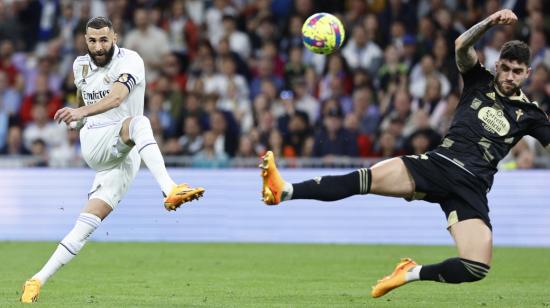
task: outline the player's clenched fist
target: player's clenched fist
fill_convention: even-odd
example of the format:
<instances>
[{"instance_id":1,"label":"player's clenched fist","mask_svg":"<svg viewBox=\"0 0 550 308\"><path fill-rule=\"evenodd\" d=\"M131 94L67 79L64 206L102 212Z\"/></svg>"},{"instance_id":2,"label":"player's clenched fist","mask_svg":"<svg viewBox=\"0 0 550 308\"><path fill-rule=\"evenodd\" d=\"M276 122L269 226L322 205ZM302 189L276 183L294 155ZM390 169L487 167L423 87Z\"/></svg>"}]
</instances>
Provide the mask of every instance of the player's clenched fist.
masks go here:
<instances>
[{"instance_id":1,"label":"player's clenched fist","mask_svg":"<svg viewBox=\"0 0 550 308\"><path fill-rule=\"evenodd\" d=\"M80 120L85 116L80 108L76 108L76 109L68 107L63 107L65 108L60 109L56 112L53 119L59 123L64 122L68 124L73 121L78 121Z\"/></svg>"},{"instance_id":2,"label":"player's clenched fist","mask_svg":"<svg viewBox=\"0 0 550 308\"><path fill-rule=\"evenodd\" d=\"M514 12L508 9L504 9L496 12L489 16L489 18L491 21L491 25L510 25L516 23L518 19Z\"/></svg>"}]
</instances>

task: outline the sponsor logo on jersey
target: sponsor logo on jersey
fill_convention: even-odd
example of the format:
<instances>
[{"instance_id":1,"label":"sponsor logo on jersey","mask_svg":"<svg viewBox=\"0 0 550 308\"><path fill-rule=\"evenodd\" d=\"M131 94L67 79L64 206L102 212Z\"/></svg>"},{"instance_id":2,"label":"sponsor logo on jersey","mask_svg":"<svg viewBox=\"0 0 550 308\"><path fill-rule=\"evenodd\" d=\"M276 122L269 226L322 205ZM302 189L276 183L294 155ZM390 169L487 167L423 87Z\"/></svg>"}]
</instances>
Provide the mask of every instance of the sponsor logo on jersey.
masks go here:
<instances>
[{"instance_id":1,"label":"sponsor logo on jersey","mask_svg":"<svg viewBox=\"0 0 550 308\"><path fill-rule=\"evenodd\" d=\"M103 98L108 94L109 94L110 90L104 90L88 92L84 90L82 93L82 95L87 104L92 104L99 100Z\"/></svg>"},{"instance_id":2,"label":"sponsor logo on jersey","mask_svg":"<svg viewBox=\"0 0 550 308\"><path fill-rule=\"evenodd\" d=\"M482 107L478 113L478 117L482 122L483 127L488 131L492 133L498 134L500 136L504 136L509 133L510 129L510 125L507 119L506 119L502 110L498 110L492 107Z\"/></svg>"},{"instance_id":3,"label":"sponsor logo on jersey","mask_svg":"<svg viewBox=\"0 0 550 308\"><path fill-rule=\"evenodd\" d=\"M495 96L495 92L489 92L485 94L487 95L486 96L490 98L490 99L494 101L496 100Z\"/></svg>"}]
</instances>

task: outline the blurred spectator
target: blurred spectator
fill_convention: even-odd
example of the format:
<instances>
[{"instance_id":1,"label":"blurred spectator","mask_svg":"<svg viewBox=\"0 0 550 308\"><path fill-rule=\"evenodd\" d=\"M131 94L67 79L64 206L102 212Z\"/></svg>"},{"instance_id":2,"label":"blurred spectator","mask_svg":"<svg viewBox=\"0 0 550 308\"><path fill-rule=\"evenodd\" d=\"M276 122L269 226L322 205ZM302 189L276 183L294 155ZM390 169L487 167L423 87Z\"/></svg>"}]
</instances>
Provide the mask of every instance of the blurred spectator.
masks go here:
<instances>
[{"instance_id":1,"label":"blurred spectator","mask_svg":"<svg viewBox=\"0 0 550 308\"><path fill-rule=\"evenodd\" d=\"M277 92L281 90L284 84L282 78L276 75L274 70L274 66L273 59L267 55L263 56L262 54L257 64L256 73L250 85L250 92L251 98L254 98L258 93L262 92L262 82L267 81L272 82ZM271 93L276 94L277 93Z\"/></svg>"},{"instance_id":2,"label":"blurred spectator","mask_svg":"<svg viewBox=\"0 0 550 308\"><path fill-rule=\"evenodd\" d=\"M211 131L216 137L214 145L214 150L218 153L225 153L227 156L232 157L234 156L238 146L238 133L229 128L228 121L226 115L220 111L214 111L209 114L209 120ZM204 142L206 148L206 139Z\"/></svg>"},{"instance_id":3,"label":"blurred spectator","mask_svg":"<svg viewBox=\"0 0 550 308\"><path fill-rule=\"evenodd\" d=\"M47 148L50 148L61 145L67 142L67 127L62 124L58 124L48 119L47 110L45 106L40 104L32 106L32 122L24 129L23 136L24 145L28 150L32 150L32 142L40 138Z\"/></svg>"},{"instance_id":4,"label":"blurred spectator","mask_svg":"<svg viewBox=\"0 0 550 308\"><path fill-rule=\"evenodd\" d=\"M424 96L426 90L427 78L432 77L439 79L441 87L441 95L446 96L450 91L450 84L448 79L435 68L434 58L430 55L425 55L419 64L415 65L410 74L410 78L411 82L409 88L410 93L413 97L418 98Z\"/></svg>"},{"instance_id":5,"label":"blurred spectator","mask_svg":"<svg viewBox=\"0 0 550 308\"><path fill-rule=\"evenodd\" d=\"M388 130L384 130L380 135L375 144L373 148L373 156L381 158L388 158L405 154L400 148L398 144L396 136Z\"/></svg>"},{"instance_id":6,"label":"blurred spectator","mask_svg":"<svg viewBox=\"0 0 550 308\"><path fill-rule=\"evenodd\" d=\"M500 50L502 46L507 40L504 31L500 30L495 30L489 44L483 49L484 57L485 60L483 64L489 70L494 73L495 71L495 65L498 60L500 56Z\"/></svg>"},{"instance_id":7,"label":"blurred spectator","mask_svg":"<svg viewBox=\"0 0 550 308\"><path fill-rule=\"evenodd\" d=\"M152 80L158 76L158 72L161 66L163 56L170 51L170 43L167 34L161 29L151 23L150 14L145 8L137 8L134 12L134 23L136 28L128 32L124 40L123 45L124 47L138 52L143 59L145 64L147 80Z\"/></svg>"},{"instance_id":8,"label":"blurred spectator","mask_svg":"<svg viewBox=\"0 0 550 308\"><path fill-rule=\"evenodd\" d=\"M294 80L291 86L293 98L295 102L296 109L305 112L307 115L309 120L309 124L312 125L316 122L319 116L320 110L320 105L319 101L307 92L306 84L304 78L294 79Z\"/></svg>"},{"instance_id":9,"label":"blurred spectator","mask_svg":"<svg viewBox=\"0 0 550 308\"><path fill-rule=\"evenodd\" d=\"M149 98L147 101L147 106L145 114L148 118L154 117L158 117L160 127L164 136L170 136L174 134L175 126L172 118L169 112L170 104L166 99L162 92L154 92L149 94Z\"/></svg>"},{"instance_id":10,"label":"blurred spectator","mask_svg":"<svg viewBox=\"0 0 550 308\"><path fill-rule=\"evenodd\" d=\"M63 80L62 76L53 68L56 62L55 58L47 56L40 56L35 68L29 69L25 72L25 95L29 95L38 90L37 89L38 79L42 76L46 76L47 80L47 88L53 93L58 94L62 86ZM71 62L71 69L72 67L72 60Z\"/></svg>"},{"instance_id":11,"label":"blurred spectator","mask_svg":"<svg viewBox=\"0 0 550 308\"><path fill-rule=\"evenodd\" d=\"M26 124L33 120L33 107L39 105L45 107L47 118L53 119L53 117L58 109L62 108L63 104L62 99L48 88L48 84L49 76L41 74L36 77L36 88L34 92L24 98L22 104L20 113L20 117L23 124Z\"/></svg>"},{"instance_id":12,"label":"blurred spectator","mask_svg":"<svg viewBox=\"0 0 550 308\"><path fill-rule=\"evenodd\" d=\"M179 138L178 143L180 148L175 154L179 154L183 155L192 156L198 153L203 147L203 141L202 130L200 125L199 118L195 116L189 116L184 119L184 134Z\"/></svg>"},{"instance_id":13,"label":"blurred spectator","mask_svg":"<svg viewBox=\"0 0 550 308\"><path fill-rule=\"evenodd\" d=\"M307 114L300 112L296 112L288 117L288 123L286 128L286 132L283 136L284 140L284 154L286 157L311 156L312 152L313 140L311 136L311 127L309 124Z\"/></svg>"},{"instance_id":14,"label":"blurred spectator","mask_svg":"<svg viewBox=\"0 0 550 308\"><path fill-rule=\"evenodd\" d=\"M297 48L302 49L304 48L302 40L302 31L301 31L304 20L298 15L294 15L289 18L286 31L285 32L281 39L280 45L280 50L286 54L290 54L288 55L292 62L291 48Z\"/></svg>"},{"instance_id":15,"label":"blurred spectator","mask_svg":"<svg viewBox=\"0 0 550 308\"><path fill-rule=\"evenodd\" d=\"M239 139L239 144L238 149L235 156L237 158L257 158L258 156L256 152L255 151L255 147L254 143L252 139L249 134L243 134Z\"/></svg>"},{"instance_id":16,"label":"blurred spectator","mask_svg":"<svg viewBox=\"0 0 550 308\"><path fill-rule=\"evenodd\" d=\"M402 62L400 62L399 55L397 48L393 45L388 45L385 50L384 55L384 64L379 68L378 73L379 87L384 90L387 91L391 83L392 84L397 84L401 83L406 76L408 72L408 68L406 64Z\"/></svg>"},{"instance_id":17,"label":"blurred spectator","mask_svg":"<svg viewBox=\"0 0 550 308\"><path fill-rule=\"evenodd\" d=\"M185 6L185 1L181 0L177 0L172 3L169 17L167 18L163 28L167 31L171 49L174 52L187 55L191 58L193 58L197 50L197 46L199 33L199 29L188 15Z\"/></svg>"},{"instance_id":18,"label":"blurred spectator","mask_svg":"<svg viewBox=\"0 0 550 308\"><path fill-rule=\"evenodd\" d=\"M450 85L451 89L457 89L459 84L459 73L455 61L453 54L449 54L449 48L443 36L438 34L434 42L433 55L434 53L434 62L436 69L448 78Z\"/></svg>"},{"instance_id":19,"label":"blurred spectator","mask_svg":"<svg viewBox=\"0 0 550 308\"><path fill-rule=\"evenodd\" d=\"M30 152L34 159L33 161L29 163L28 167L47 167L48 165L48 159L49 161L47 149L45 142L41 139L39 138L33 140L30 146Z\"/></svg>"},{"instance_id":20,"label":"blurred spectator","mask_svg":"<svg viewBox=\"0 0 550 308\"><path fill-rule=\"evenodd\" d=\"M380 112L378 108L373 100L373 94L370 88L366 87L359 87L361 88L356 88L353 94L353 114L355 114L357 118L359 129L361 133L370 135L375 133L378 129L380 122L381 117Z\"/></svg>"},{"instance_id":21,"label":"blurred spectator","mask_svg":"<svg viewBox=\"0 0 550 308\"><path fill-rule=\"evenodd\" d=\"M12 41L4 40L0 42L0 72L3 72L7 75L10 86L18 90L23 89L24 85L24 80L22 75L20 71L16 66L14 62L14 57L15 47Z\"/></svg>"},{"instance_id":22,"label":"blurred spectator","mask_svg":"<svg viewBox=\"0 0 550 308\"><path fill-rule=\"evenodd\" d=\"M50 152L49 157L48 165L52 167L72 167L83 166L84 163L81 156L79 134L79 130L68 130L68 142L56 146L52 148Z\"/></svg>"},{"instance_id":23,"label":"blurred spectator","mask_svg":"<svg viewBox=\"0 0 550 308\"><path fill-rule=\"evenodd\" d=\"M374 42L369 40L365 29L362 24L358 24L353 27L351 37L342 51L342 54L346 60L348 65L353 69L358 68L364 68L372 74L375 74L382 63L383 55L382 51L378 45Z\"/></svg>"},{"instance_id":24,"label":"blurred spectator","mask_svg":"<svg viewBox=\"0 0 550 308\"><path fill-rule=\"evenodd\" d=\"M338 53L334 53L329 55L324 69L322 78L319 82L319 98L322 100L332 97L337 97L340 95L347 95L351 92L352 82L349 68L344 57ZM335 94L335 90L339 92Z\"/></svg>"},{"instance_id":25,"label":"blurred spectator","mask_svg":"<svg viewBox=\"0 0 550 308\"><path fill-rule=\"evenodd\" d=\"M535 68L539 66L542 62L546 67L550 67L550 48L548 48L546 37L543 31L537 30L533 31L529 40L529 44L531 51L532 56L531 57L531 67Z\"/></svg>"},{"instance_id":26,"label":"blurred spectator","mask_svg":"<svg viewBox=\"0 0 550 308\"><path fill-rule=\"evenodd\" d=\"M313 152L313 157L338 156L350 156L354 157L358 156L358 150L356 141L353 135L348 130L343 127L343 114L342 110L336 107L330 109L323 119L323 126L315 135L315 140Z\"/></svg>"},{"instance_id":27,"label":"blurred spectator","mask_svg":"<svg viewBox=\"0 0 550 308\"><path fill-rule=\"evenodd\" d=\"M0 154L13 156L30 154L23 144L23 140L21 128L18 126L12 126L8 128L7 137L6 143L3 148L0 148Z\"/></svg>"},{"instance_id":28,"label":"blurred spectator","mask_svg":"<svg viewBox=\"0 0 550 308\"><path fill-rule=\"evenodd\" d=\"M536 101L541 108L548 114L550 111L550 69L543 64L539 64L532 72L529 84L526 90L528 95L532 101Z\"/></svg>"},{"instance_id":29,"label":"blurred spectator","mask_svg":"<svg viewBox=\"0 0 550 308\"><path fill-rule=\"evenodd\" d=\"M15 17L13 10L13 4L6 1L0 1L0 41L9 40L13 42L17 41L17 40L21 39L21 28Z\"/></svg>"},{"instance_id":30,"label":"blurred spectator","mask_svg":"<svg viewBox=\"0 0 550 308\"><path fill-rule=\"evenodd\" d=\"M354 138L357 144L358 150L358 155L361 157L372 157L372 144L373 140L371 136L362 132L360 129L360 125L359 118L356 113L350 113L345 116L344 123L344 128L347 129Z\"/></svg>"},{"instance_id":31,"label":"blurred spectator","mask_svg":"<svg viewBox=\"0 0 550 308\"><path fill-rule=\"evenodd\" d=\"M216 46L221 37L224 35L224 26L222 20L224 15L236 15L237 11L231 6L229 0L214 0L213 5L206 10L205 17L205 23L207 26L208 31L207 31L210 42L213 46Z\"/></svg>"},{"instance_id":32,"label":"blurred spectator","mask_svg":"<svg viewBox=\"0 0 550 308\"><path fill-rule=\"evenodd\" d=\"M223 32L222 34L228 38L229 42L230 49L238 54L241 58L246 59L251 55L251 45L250 40L246 33L242 32L237 29L237 25L235 17L231 14L227 14L222 17ZM216 44L213 42L214 46Z\"/></svg>"},{"instance_id":33,"label":"blurred spectator","mask_svg":"<svg viewBox=\"0 0 550 308\"><path fill-rule=\"evenodd\" d=\"M3 112L9 116L13 116L18 114L21 106L21 95L17 90L12 87L10 87L7 75L4 71L0 71L0 113ZM0 142L1 145L1 139Z\"/></svg>"},{"instance_id":34,"label":"blurred spectator","mask_svg":"<svg viewBox=\"0 0 550 308\"><path fill-rule=\"evenodd\" d=\"M192 165L195 167L210 168L217 168L226 166L228 163L229 156L223 151L216 150L216 145L218 138L216 133L212 131L208 131L204 133L203 138L204 138L203 149L193 156L193 161Z\"/></svg>"}]
</instances>

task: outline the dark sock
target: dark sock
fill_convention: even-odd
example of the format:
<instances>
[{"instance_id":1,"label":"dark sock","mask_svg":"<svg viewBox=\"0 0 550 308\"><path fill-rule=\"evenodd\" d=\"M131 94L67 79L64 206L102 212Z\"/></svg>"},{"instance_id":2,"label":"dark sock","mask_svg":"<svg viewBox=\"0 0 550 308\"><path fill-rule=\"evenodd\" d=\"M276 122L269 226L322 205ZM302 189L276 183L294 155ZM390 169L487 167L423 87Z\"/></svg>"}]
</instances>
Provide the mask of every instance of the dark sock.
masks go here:
<instances>
[{"instance_id":1,"label":"dark sock","mask_svg":"<svg viewBox=\"0 0 550 308\"><path fill-rule=\"evenodd\" d=\"M337 176L325 176L299 183L293 184L293 188L292 199L311 199L325 201L333 201L343 199L358 194L367 194L370 190L371 171L367 168L363 168L345 175Z\"/></svg>"},{"instance_id":2,"label":"dark sock","mask_svg":"<svg viewBox=\"0 0 550 308\"><path fill-rule=\"evenodd\" d=\"M428 280L449 283L457 283L478 281L484 278L487 274L490 268L487 264L460 258L451 258L437 264L427 265L423 265L420 271L420 280Z\"/></svg>"}]
</instances>

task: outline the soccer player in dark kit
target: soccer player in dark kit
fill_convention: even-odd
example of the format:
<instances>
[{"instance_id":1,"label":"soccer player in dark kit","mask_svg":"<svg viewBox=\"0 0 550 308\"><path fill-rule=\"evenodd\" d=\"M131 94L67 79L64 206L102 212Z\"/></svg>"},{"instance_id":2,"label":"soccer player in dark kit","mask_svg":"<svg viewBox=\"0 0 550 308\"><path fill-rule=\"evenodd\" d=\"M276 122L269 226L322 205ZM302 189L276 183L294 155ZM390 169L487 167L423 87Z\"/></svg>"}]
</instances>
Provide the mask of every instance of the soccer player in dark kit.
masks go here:
<instances>
[{"instance_id":1,"label":"soccer player in dark kit","mask_svg":"<svg viewBox=\"0 0 550 308\"><path fill-rule=\"evenodd\" d=\"M284 181L277 169L273 153L268 151L261 164L263 181L262 196L266 205L276 205L283 201L298 199L310 199L326 201L334 201L358 194L373 194L439 203L447 218L448 229L454 240L459 255L437 264L420 265L409 259L401 259L392 274L379 280L372 290L372 297L379 297L394 289L412 281L425 280L447 283L475 282L483 279L489 271L492 257L492 229L489 217L487 194L491 188L498 163L524 135L532 135L550 151L550 123L546 114L520 90L530 73L530 51L526 43L516 40L507 42L502 46L499 59L496 63L496 75L492 74L481 65L473 47L476 42L487 30L497 25L511 25L517 23L517 17L511 10L501 10L491 15L462 34L455 40L456 63L464 81L464 88L449 131L436 150L423 154L392 158L378 163L371 168L364 168L342 176L325 176L299 183L291 184Z\"/></svg>"}]
</instances>

